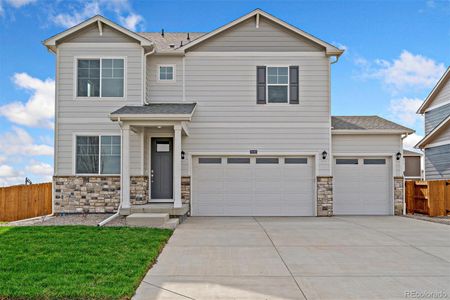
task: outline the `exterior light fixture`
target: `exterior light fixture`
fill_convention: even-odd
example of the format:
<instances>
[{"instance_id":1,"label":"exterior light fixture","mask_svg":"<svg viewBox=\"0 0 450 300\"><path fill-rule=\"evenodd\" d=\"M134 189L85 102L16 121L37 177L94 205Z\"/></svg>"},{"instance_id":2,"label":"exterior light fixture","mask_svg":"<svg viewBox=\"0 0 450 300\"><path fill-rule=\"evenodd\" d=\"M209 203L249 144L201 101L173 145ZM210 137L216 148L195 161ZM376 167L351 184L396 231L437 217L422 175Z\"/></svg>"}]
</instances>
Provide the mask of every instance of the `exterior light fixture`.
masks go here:
<instances>
[{"instance_id":1,"label":"exterior light fixture","mask_svg":"<svg viewBox=\"0 0 450 300\"><path fill-rule=\"evenodd\" d=\"M324 150L322 153L322 158L325 160L327 158L327 154L329 154Z\"/></svg>"},{"instance_id":2,"label":"exterior light fixture","mask_svg":"<svg viewBox=\"0 0 450 300\"><path fill-rule=\"evenodd\" d=\"M184 160L185 158L185 152L183 151L181 151L181 159Z\"/></svg>"},{"instance_id":3,"label":"exterior light fixture","mask_svg":"<svg viewBox=\"0 0 450 300\"><path fill-rule=\"evenodd\" d=\"M401 154L399 151L396 155L396 159L399 160L400 160L401 156Z\"/></svg>"}]
</instances>

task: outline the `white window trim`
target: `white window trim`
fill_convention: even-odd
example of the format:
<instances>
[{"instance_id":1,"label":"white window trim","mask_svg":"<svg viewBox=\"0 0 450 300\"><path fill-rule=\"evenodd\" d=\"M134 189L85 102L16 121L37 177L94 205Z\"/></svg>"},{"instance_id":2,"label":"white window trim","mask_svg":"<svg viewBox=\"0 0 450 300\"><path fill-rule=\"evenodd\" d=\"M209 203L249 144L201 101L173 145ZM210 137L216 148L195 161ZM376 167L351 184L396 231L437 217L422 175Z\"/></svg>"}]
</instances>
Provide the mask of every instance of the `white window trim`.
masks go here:
<instances>
[{"instance_id":1,"label":"white window trim","mask_svg":"<svg viewBox=\"0 0 450 300\"><path fill-rule=\"evenodd\" d=\"M127 56L75 56L74 59L73 66L74 98L76 100L90 100L88 101L97 100L115 100L122 101L126 99L127 97ZM102 97L102 89L101 91L102 83L102 59L124 59L124 72L123 89L124 93L122 97ZM99 87L100 97L78 97L78 60L82 60L84 59L92 59L92 60L96 59L100 60L100 83Z\"/></svg>"},{"instance_id":2,"label":"white window trim","mask_svg":"<svg viewBox=\"0 0 450 300\"><path fill-rule=\"evenodd\" d=\"M117 136L121 138L121 145L120 147L121 155L120 161L122 161L122 139L121 134L117 133L118 132L108 133L103 132L101 133L96 133L91 132L89 133L74 133L73 135L72 160L73 173L77 176L121 176L122 170L122 163L120 163L120 169L119 173L115 174L104 174L100 173L101 161L101 137L104 136ZM99 138L99 160L98 173L77 173L76 170L76 158L77 137L80 136L98 136Z\"/></svg>"},{"instance_id":3,"label":"white window trim","mask_svg":"<svg viewBox=\"0 0 450 300\"><path fill-rule=\"evenodd\" d=\"M266 65L266 100L267 98L266 104L269 105L274 106L278 106L282 105L283 106L287 104L289 104L290 94L289 88L290 78L290 71L289 69L290 65ZM288 83L286 84L270 84L268 83L269 75L268 69L274 67L278 67L276 68L282 67L287 68L288 72ZM284 103L279 103L269 102L269 96L268 92L269 88L269 84L271 86L286 86L287 88L287 101Z\"/></svg>"},{"instance_id":4,"label":"white window trim","mask_svg":"<svg viewBox=\"0 0 450 300\"><path fill-rule=\"evenodd\" d=\"M157 67L157 78L156 78L158 82L163 83L175 83L176 81L176 65L174 64L158 64ZM160 71L161 67L172 67L173 69L173 79L160 79Z\"/></svg>"}]
</instances>

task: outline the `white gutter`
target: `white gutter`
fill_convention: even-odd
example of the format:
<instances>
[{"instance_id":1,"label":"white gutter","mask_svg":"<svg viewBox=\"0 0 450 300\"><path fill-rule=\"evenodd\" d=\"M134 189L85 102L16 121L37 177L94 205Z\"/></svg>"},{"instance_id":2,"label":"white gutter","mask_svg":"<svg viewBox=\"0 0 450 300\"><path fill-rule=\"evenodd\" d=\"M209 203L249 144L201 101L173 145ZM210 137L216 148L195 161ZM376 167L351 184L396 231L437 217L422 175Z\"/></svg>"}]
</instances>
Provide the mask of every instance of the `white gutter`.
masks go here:
<instances>
[{"instance_id":1,"label":"white gutter","mask_svg":"<svg viewBox=\"0 0 450 300\"><path fill-rule=\"evenodd\" d=\"M144 83L143 84L144 88L143 99L144 104L146 105L150 104L147 101L146 97L147 93L147 72L147 56L154 54L156 51L156 50L154 45L152 51L148 52L149 53L144 54L144 62L143 79Z\"/></svg>"},{"instance_id":2,"label":"white gutter","mask_svg":"<svg viewBox=\"0 0 450 300\"><path fill-rule=\"evenodd\" d=\"M120 196L120 198L119 205L116 213L112 215L104 220L98 223L97 226L100 227L108 223L119 216L120 214L120 210L122 206L122 198L123 200L122 194ZM118 123L120 127L121 133L121 137L124 135L123 134L122 123L120 120L120 118L118 118ZM121 173L121 184L122 182L122 171ZM122 189L121 187L121 194L122 193ZM122 142L122 138L121 139L121 143ZM122 150L121 148L121 152L122 154Z\"/></svg>"}]
</instances>

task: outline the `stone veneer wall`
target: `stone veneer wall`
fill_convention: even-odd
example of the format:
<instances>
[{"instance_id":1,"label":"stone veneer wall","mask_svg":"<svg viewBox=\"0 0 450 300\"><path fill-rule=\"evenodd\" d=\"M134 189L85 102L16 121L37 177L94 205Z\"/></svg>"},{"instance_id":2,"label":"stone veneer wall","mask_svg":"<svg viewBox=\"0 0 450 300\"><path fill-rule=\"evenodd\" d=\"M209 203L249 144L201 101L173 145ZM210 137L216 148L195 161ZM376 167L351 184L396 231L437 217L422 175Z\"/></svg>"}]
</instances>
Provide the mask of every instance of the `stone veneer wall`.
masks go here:
<instances>
[{"instance_id":1,"label":"stone veneer wall","mask_svg":"<svg viewBox=\"0 0 450 300\"><path fill-rule=\"evenodd\" d=\"M317 216L333 216L333 177L329 176L324 176L322 177L317 177Z\"/></svg>"},{"instance_id":2,"label":"stone veneer wall","mask_svg":"<svg viewBox=\"0 0 450 300\"><path fill-rule=\"evenodd\" d=\"M397 177L394 177L394 214L397 215L403 215L404 203L404 178L401 176Z\"/></svg>"},{"instance_id":3,"label":"stone veneer wall","mask_svg":"<svg viewBox=\"0 0 450 300\"><path fill-rule=\"evenodd\" d=\"M56 176L53 178L54 186L54 207L55 213L108 213L117 211L120 201L120 176ZM130 176L130 202L133 204L143 204L148 202L148 176Z\"/></svg>"},{"instance_id":4,"label":"stone veneer wall","mask_svg":"<svg viewBox=\"0 0 450 300\"><path fill-rule=\"evenodd\" d=\"M181 179L181 193L182 203L189 204L191 199L191 177L187 176L183 176Z\"/></svg>"}]
</instances>

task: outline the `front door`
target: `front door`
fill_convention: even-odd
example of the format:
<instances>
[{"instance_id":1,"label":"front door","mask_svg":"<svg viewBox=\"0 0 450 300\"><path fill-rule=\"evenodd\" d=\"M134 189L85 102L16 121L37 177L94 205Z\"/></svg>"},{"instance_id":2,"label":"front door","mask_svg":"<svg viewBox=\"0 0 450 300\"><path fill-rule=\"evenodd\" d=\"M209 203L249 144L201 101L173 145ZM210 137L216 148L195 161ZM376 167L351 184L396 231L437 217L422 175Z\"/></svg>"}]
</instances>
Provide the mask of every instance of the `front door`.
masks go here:
<instances>
[{"instance_id":1,"label":"front door","mask_svg":"<svg viewBox=\"0 0 450 300\"><path fill-rule=\"evenodd\" d=\"M152 138L151 143L151 169L150 173L151 181L151 200L165 199L163 200L173 199L173 151L172 147L173 143L173 138Z\"/></svg>"}]
</instances>

